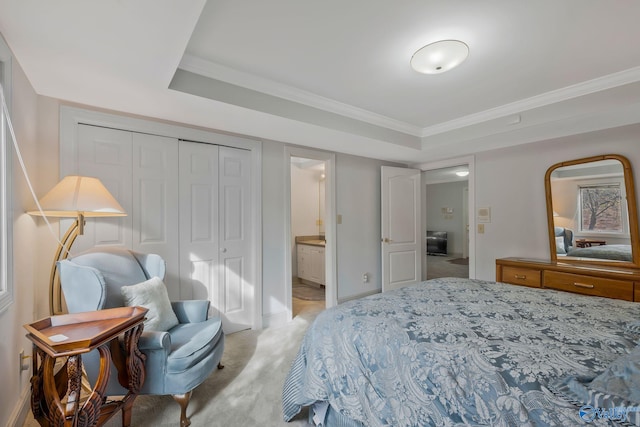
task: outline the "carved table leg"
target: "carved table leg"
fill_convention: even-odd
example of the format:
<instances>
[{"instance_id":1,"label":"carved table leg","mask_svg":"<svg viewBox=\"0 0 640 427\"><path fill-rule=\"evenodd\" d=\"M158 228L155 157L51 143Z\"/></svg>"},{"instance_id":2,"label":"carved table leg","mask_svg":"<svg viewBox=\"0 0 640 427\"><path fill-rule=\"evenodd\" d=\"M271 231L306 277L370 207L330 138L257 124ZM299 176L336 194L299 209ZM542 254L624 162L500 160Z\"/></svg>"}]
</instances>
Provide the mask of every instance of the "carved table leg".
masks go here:
<instances>
[{"instance_id":1,"label":"carved table leg","mask_svg":"<svg viewBox=\"0 0 640 427\"><path fill-rule=\"evenodd\" d=\"M120 385L129 390L124 400L122 411L122 427L129 427L131 422L131 414L134 401L140 391L145 379L146 373L144 364L146 356L140 352L137 343L143 330L143 323L124 333L124 350L120 347L120 343L116 340L112 341L112 345L111 349L114 357L114 363L118 371L118 378Z\"/></svg>"},{"instance_id":2,"label":"carved table leg","mask_svg":"<svg viewBox=\"0 0 640 427\"><path fill-rule=\"evenodd\" d=\"M32 349L32 376L30 381L31 383L31 408L35 420L38 420L46 416L43 410L45 406L46 402L43 395L43 387L42 383L43 379L43 368L42 361L44 357L44 351L43 351L33 344Z\"/></svg>"},{"instance_id":3,"label":"carved table leg","mask_svg":"<svg viewBox=\"0 0 640 427\"><path fill-rule=\"evenodd\" d=\"M95 384L89 396L83 405L78 416L78 427L85 426L92 426L96 424L101 414L101 410L105 399L105 392L110 375L111 354L107 345L103 345L97 348L100 356L100 370Z\"/></svg>"},{"instance_id":4,"label":"carved table leg","mask_svg":"<svg viewBox=\"0 0 640 427\"><path fill-rule=\"evenodd\" d=\"M41 390L46 401L41 413L43 413L51 426L55 426L76 427L75 421L78 413L81 386L82 368L81 357L78 355L70 356L65 364L66 370L66 375L60 373L56 374L54 372L55 363L56 359L44 353L42 363ZM62 405L61 395L65 395L65 390L68 390L66 404ZM67 379L68 383L66 387L60 382Z\"/></svg>"}]
</instances>

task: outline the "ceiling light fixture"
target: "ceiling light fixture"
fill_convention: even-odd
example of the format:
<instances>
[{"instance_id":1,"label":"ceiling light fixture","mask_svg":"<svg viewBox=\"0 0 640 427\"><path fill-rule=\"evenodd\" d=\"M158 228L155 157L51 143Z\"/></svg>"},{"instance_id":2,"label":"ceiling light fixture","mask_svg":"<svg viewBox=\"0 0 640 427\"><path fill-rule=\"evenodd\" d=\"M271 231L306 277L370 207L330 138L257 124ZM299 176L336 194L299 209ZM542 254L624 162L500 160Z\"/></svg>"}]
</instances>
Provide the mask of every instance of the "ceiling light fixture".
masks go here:
<instances>
[{"instance_id":1,"label":"ceiling light fixture","mask_svg":"<svg viewBox=\"0 0 640 427\"><path fill-rule=\"evenodd\" d=\"M456 175L460 177L464 177L469 175L469 171L458 171L457 170Z\"/></svg>"},{"instance_id":2,"label":"ceiling light fixture","mask_svg":"<svg viewBox=\"0 0 640 427\"><path fill-rule=\"evenodd\" d=\"M461 64L467 57L469 53L469 47L464 43L457 40L443 40L426 45L414 53L411 59L411 66L415 71L426 74L437 74L445 72Z\"/></svg>"}]
</instances>

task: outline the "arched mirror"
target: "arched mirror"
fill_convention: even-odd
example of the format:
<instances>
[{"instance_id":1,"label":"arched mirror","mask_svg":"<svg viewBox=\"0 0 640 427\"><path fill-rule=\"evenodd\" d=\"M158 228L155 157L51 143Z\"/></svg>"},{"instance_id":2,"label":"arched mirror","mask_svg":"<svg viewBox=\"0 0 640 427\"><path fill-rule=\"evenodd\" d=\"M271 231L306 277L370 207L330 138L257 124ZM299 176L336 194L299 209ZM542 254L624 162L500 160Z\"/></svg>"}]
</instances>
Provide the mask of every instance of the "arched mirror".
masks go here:
<instances>
[{"instance_id":1,"label":"arched mirror","mask_svg":"<svg viewBox=\"0 0 640 427\"><path fill-rule=\"evenodd\" d=\"M638 247L638 224L634 182L631 164L625 157L618 155L605 155L558 163L549 168L545 177L545 182L551 255L552 261L613 265L617 266L640 267L640 251Z\"/></svg>"}]
</instances>

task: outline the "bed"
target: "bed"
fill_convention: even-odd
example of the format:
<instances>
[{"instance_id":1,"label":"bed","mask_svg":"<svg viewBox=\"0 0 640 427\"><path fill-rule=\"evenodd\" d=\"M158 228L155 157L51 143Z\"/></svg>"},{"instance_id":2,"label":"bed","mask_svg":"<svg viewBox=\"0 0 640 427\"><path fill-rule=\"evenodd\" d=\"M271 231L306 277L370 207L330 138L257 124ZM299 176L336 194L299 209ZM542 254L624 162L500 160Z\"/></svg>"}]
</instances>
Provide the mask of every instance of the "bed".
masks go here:
<instances>
[{"instance_id":1,"label":"bed","mask_svg":"<svg viewBox=\"0 0 640 427\"><path fill-rule=\"evenodd\" d=\"M571 248L567 253L568 256L593 258L609 260L626 261L633 262L632 255L631 245L603 245L599 246L595 246L579 248Z\"/></svg>"},{"instance_id":2,"label":"bed","mask_svg":"<svg viewBox=\"0 0 640 427\"><path fill-rule=\"evenodd\" d=\"M447 278L430 280L417 285L348 302L322 312L308 329L283 386L283 416L288 422L306 406L311 407L310 416L318 426L448 426L471 425L514 426L534 425L555 426L580 425L589 420L596 425L608 425L613 417L596 410L605 405L628 408L635 404L637 384L630 385L628 365L640 365L640 351L635 351L640 329L640 304L617 300L469 279ZM639 424L638 412L623 410L625 422Z\"/></svg>"}]
</instances>

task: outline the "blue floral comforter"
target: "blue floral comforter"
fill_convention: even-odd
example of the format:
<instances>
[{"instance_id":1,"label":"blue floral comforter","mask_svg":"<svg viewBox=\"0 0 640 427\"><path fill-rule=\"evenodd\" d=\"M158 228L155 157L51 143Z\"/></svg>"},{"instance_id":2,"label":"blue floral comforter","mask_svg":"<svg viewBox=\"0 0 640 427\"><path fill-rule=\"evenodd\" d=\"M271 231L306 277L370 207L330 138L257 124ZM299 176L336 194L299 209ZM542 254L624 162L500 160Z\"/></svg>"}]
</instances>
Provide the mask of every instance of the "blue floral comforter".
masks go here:
<instances>
[{"instance_id":1,"label":"blue floral comforter","mask_svg":"<svg viewBox=\"0 0 640 427\"><path fill-rule=\"evenodd\" d=\"M547 387L549 381L569 375L586 376L603 371L612 361L635 347L638 336L628 325L640 320L640 304L616 300L467 279L448 278L430 280L417 285L348 302L320 313L307 332L283 387L283 411L285 420L291 420L303 407L319 402L327 402L344 416L368 426L486 425L497 426L566 426L582 424L577 407L551 393Z\"/></svg>"}]
</instances>

